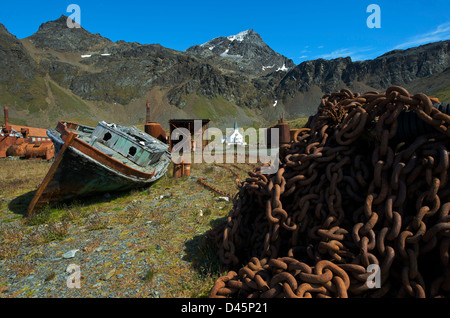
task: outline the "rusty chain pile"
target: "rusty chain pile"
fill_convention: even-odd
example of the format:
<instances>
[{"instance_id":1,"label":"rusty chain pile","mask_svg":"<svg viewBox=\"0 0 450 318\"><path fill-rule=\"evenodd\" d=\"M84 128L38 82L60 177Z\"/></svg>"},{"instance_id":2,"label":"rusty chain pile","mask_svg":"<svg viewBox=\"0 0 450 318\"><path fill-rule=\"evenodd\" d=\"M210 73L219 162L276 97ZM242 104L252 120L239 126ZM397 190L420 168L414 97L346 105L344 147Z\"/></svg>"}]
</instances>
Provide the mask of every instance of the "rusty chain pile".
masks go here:
<instances>
[{"instance_id":1,"label":"rusty chain pile","mask_svg":"<svg viewBox=\"0 0 450 318\"><path fill-rule=\"evenodd\" d=\"M230 273L216 280L209 297L450 297L450 266L449 261L450 239L450 189L447 185L449 171L450 117L432 106L439 101L422 94L412 95L402 87L392 86L383 93L370 92L360 95L345 89L323 96L316 115L310 117L304 129L298 130L290 144L280 149L278 173L264 176L258 169L251 171L234 200L234 205L225 224L211 233L217 242L219 259L230 268ZM434 128L433 132L418 136L409 142L398 140L397 134L401 113L414 112L418 118ZM379 274L378 287L376 283L375 274ZM380 271L370 270L375 264Z\"/></svg>"}]
</instances>

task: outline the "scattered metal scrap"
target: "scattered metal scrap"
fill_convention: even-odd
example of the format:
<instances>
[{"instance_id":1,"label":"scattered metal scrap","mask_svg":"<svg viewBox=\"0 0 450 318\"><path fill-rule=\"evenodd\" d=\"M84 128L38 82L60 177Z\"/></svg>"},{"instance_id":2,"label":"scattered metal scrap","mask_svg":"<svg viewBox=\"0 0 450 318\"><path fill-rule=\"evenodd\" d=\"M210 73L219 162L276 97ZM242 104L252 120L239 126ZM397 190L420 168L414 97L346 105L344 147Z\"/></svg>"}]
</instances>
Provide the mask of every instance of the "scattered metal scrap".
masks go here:
<instances>
[{"instance_id":1,"label":"scattered metal scrap","mask_svg":"<svg viewBox=\"0 0 450 318\"><path fill-rule=\"evenodd\" d=\"M204 134L208 127L210 119L171 119L169 122L170 129L169 148L171 152L182 152L182 150L186 150L189 157L192 150L194 152L199 149L204 149L207 143L207 138L204 138ZM182 157L176 160L172 157L173 167L173 177L177 178L185 176L190 176L191 163L187 161ZM195 121L202 123L198 128L195 124ZM187 130L189 134L184 133Z\"/></svg>"},{"instance_id":2,"label":"scattered metal scrap","mask_svg":"<svg viewBox=\"0 0 450 318\"><path fill-rule=\"evenodd\" d=\"M231 201L236 196L237 192L235 194L231 194L217 188L206 182L205 178L200 177L196 180L201 184L215 192L223 196L228 197ZM241 176L234 170L228 166L223 164L215 163L216 166L224 168L231 172L236 178L235 181L238 188L240 188L241 184L240 180ZM238 166L234 165L236 168L240 168Z\"/></svg>"},{"instance_id":3,"label":"scattered metal scrap","mask_svg":"<svg viewBox=\"0 0 450 318\"><path fill-rule=\"evenodd\" d=\"M149 135L167 144L169 143L169 139L165 131L159 123L152 121L151 120L151 112L150 105L149 101L147 101L146 108L146 121L144 131Z\"/></svg>"},{"instance_id":4,"label":"scattered metal scrap","mask_svg":"<svg viewBox=\"0 0 450 318\"><path fill-rule=\"evenodd\" d=\"M50 138L46 134L46 129L37 128L17 125L11 125L9 122L9 112L8 107L4 107L4 112L5 124L1 127L0 134L0 158L4 158L9 156L18 157L29 159L39 158L47 160L54 158L54 146Z\"/></svg>"},{"instance_id":5,"label":"scattered metal scrap","mask_svg":"<svg viewBox=\"0 0 450 318\"><path fill-rule=\"evenodd\" d=\"M241 178L240 174L238 173L230 167L226 165L217 163L215 163L216 166L221 167L229 171L234 175L236 179L236 183L239 187L240 184L240 181L239 181Z\"/></svg>"},{"instance_id":6,"label":"scattered metal scrap","mask_svg":"<svg viewBox=\"0 0 450 318\"><path fill-rule=\"evenodd\" d=\"M280 149L280 168L276 174L264 176L258 168L250 172L234 201L234 205L224 226L213 230L211 234L216 240L220 260L231 268L228 275L218 278L210 292L211 297L450 297L450 190L449 183L450 116L440 110L439 101L424 94L412 95L402 87L392 86L383 93L370 92L360 95L345 89L323 96L316 115L310 117L305 128L297 130L292 141ZM411 121L400 119L405 116L414 116L432 129L410 140L401 136ZM371 265L379 266L380 289L369 283Z\"/></svg>"},{"instance_id":7,"label":"scattered metal scrap","mask_svg":"<svg viewBox=\"0 0 450 318\"><path fill-rule=\"evenodd\" d=\"M199 177L197 180L198 182L206 187L219 194L223 196L227 197L232 200L233 200L234 196L231 194L217 188L213 186L205 181L205 178Z\"/></svg>"}]
</instances>

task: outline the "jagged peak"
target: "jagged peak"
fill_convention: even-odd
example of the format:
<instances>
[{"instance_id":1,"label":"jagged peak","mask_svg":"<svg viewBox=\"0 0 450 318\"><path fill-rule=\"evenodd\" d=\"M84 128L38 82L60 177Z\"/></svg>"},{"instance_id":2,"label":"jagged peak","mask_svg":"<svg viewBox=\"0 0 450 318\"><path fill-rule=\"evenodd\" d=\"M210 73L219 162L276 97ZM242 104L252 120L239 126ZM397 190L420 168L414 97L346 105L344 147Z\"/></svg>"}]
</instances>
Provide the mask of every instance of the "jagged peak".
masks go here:
<instances>
[{"instance_id":1,"label":"jagged peak","mask_svg":"<svg viewBox=\"0 0 450 318\"><path fill-rule=\"evenodd\" d=\"M227 37L228 40L233 41L237 41L241 42L245 40L245 38L249 36L250 35L257 34L253 29L249 29L241 32L235 35L231 35Z\"/></svg>"},{"instance_id":2,"label":"jagged peak","mask_svg":"<svg viewBox=\"0 0 450 318\"><path fill-rule=\"evenodd\" d=\"M225 36L220 36L206 42L200 45L202 47L207 45L211 43L212 42L217 42L215 41L226 39L232 42L236 41L237 42L242 42L248 38L252 36L256 36L262 40L259 34L252 29L247 29L249 30L242 31L237 34L233 35Z\"/></svg>"},{"instance_id":3,"label":"jagged peak","mask_svg":"<svg viewBox=\"0 0 450 318\"><path fill-rule=\"evenodd\" d=\"M46 22L41 24L38 31L43 31L48 29L59 28L67 28L67 21L69 18L69 17L63 14L58 19Z\"/></svg>"},{"instance_id":4,"label":"jagged peak","mask_svg":"<svg viewBox=\"0 0 450 318\"><path fill-rule=\"evenodd\" d=\"M82 52L102 49L106 46L112 44L110 40L101 36L100 34L90 32L81 27L72 27L68 24L68 20L73 20L69 17L63 14L58 19L41 24L37 32L30 36L29 38L36 47L41 48L51 48L57 51L63 51Z\"/></svg>"}]
</instances>

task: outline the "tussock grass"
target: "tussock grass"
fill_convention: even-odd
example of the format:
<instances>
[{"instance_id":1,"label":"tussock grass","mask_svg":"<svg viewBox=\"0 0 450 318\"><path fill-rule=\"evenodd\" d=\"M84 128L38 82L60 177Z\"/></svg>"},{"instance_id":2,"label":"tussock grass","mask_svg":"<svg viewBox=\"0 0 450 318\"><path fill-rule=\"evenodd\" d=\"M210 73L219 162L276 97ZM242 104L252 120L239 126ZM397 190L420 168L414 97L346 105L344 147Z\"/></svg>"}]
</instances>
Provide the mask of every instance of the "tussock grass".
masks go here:
<instances>
[{"instance_id":1,"label":"tussock grass","mask_svg":"<svg viewBox=\"0 0 450 318\"><path fill-rule=\"evenodd\" d=\"M20 248L23 243L26 232L23 228L17 225L7 224L0 224L0 259L10 259L15 257L18 253Z\"/></svg>"},{"instance_id":2,"label":"tussock grass","mask_svg":"<svg viewBox=\"0 0 450 318\"><path fill-rule=\"evenodd\" d=\"M70 225L70 223L66 221L55 221L49 223L43 224L37 227L33 228L32 233L28 237L29 244L34 245L39 245L48 243L54 241L60 241L64 239L68 236Z\"/></svg>"},{"instance_id":3,"label":"tussock grass","mask_svg":"<svg viewBox=\"0 0 450 318\"><path fill-rule=\"evenodd\" d=\"M106 229L110 222L106 215L105 215L101 212L100 212L98 208L94 208L94 211L86 217L86 225L88 230L91 231Z\"/></svg>"}]
</instances>

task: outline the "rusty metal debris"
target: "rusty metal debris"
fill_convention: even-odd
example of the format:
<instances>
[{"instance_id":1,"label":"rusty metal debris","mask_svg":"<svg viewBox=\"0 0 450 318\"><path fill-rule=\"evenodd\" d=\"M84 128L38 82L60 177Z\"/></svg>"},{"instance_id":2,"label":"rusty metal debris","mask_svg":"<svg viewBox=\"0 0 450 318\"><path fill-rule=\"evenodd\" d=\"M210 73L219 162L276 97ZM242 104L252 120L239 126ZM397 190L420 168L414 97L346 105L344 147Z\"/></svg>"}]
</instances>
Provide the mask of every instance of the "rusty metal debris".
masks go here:
<instances>
[{"instance_id":1,"label":"rusty metal debris","mask_svg":"<svg viewBox=\"0 0 450 318\"><path fill-rule=\"evenodd\" d=\"M150 105L149 101L147 101L146 108L146 122L144 127L144 131L149 135L167 144L169 141L168 137L165 131L159 123L152 121L151 120L151 114Z\"/></svg>"},{"instance_id":2,"label":"rusty metal debris","mask_svg":"<svg viewBox=\"0 0 450 318\"><path fill-rule=\"evenodd\" d=\"M227 165L222 164L218 163L215 163L215 166L221 167L231 172L235 177L235 181L237 186L239 187L240 185L240 181L239 181L241 178L240 174L238 173L233 169ZM238 166L237 168L239 168Z\"/></svg>"},{"instance_id":3,"label":"rusty metal debris","mask_svg":"<svg viewBox=\"0 0 450 318\"><path fill-rule=\"evenodd\" d=\"M282 147L290 143L291 137L290 127L289 123L285 122L284 119L284 114L282 114L277 124L273 126L268 128L266 131L266 144L267 148L271 148L271 138L273 129L278 129L278 133L279 139L278 137L279 145L282 146Z\"/></svg>"},{"instance_id":4,"label":"rusty metal debris","mask_svg":"<svg viewBox=\"0 0 450 318\"><path fill-rule=\"evenodd\" d=\"M217 193L225 197L228 197L231 201L236 196L237 192L235 194L231 194L225 191L221 190L216 187L212 186L212 185L205 181L205 178L199 177L197 180L199 183ZM241 184L240 180L241 178L240 174L238 173L233 169L228 166L223 164L215 163L215 167L216 166L224 168L232 173L235 177L235 181L238 188L240 188ZM234 166L234 167L239 169L239 167L235 165Z\"/></svg>"},{"instance_id":5,"label":"rusty metal debris","mask_svg":"<svg viewBox=\"0 0 450 318\"><path fill-rule=\"evenodd\" d=\"M176 159L172 158L173 168L173 178L178 178L183 177L190 176L191 166L191 164L187 162L186 162L182 159L174 160Z\"/></svg>"},{"instance_id":6,"label":"rusty metal debris","mask_svg":"<svg viewBox=\"0 0 450 318\"><path fill-rule=\"evenodd\" d=\"M47 160L54 158L55 154L53 143L46 133L46 129L14 125L9 124L9 112L8 107L4 107L4 113L5 123L0 130L0 158L10 157L9 156L27 159L41 158Z\"/></svg>"},{"instance_id":7,"label":"rusty metal debris","mask_svg":"<svg viewBox=\"0 0 450 318\"><path fill-rule=\"evenodd\" d=\"M206 182L204 178L200 177L197 180L199 183L217 193L223 196L227 197L232 200L233 199L233 195L217 188L213 186L207 182Z\"/></svg>"},{"instance_id":8,"label":"rusty metal debris","mask_svg":"<svg viewBox=\"0 0 450 318\"><path fill-rule=\"evenodd\" d=\"M195 152L196 150L205 148L208 142L206 133L211 119L170 119L169 122L170 131L169 134L169 147L170 151L178 151L182 147L186 147L186 151L190 152L191 151ZM199 124L197 128L196 122Z\"/></svg>"},{"instance_id":9,"label":"rusty metal debris","mask_svg":"<svg viewBox=\"0 0 450 318\"><path fill-rule=\"evenodd\" d=\"M280 168L275 175L263 175L258 168L250 172L235 199L226 224L210 232L216 241L220 260L231 267L229 273L217 279L210 293L212 297L450 297L450 266L449 262L450 238L450 189L448 185L450 137L450 116L433 106L438 100L422 94L411 94L402 87L392 86L383 93L369 92L361 95L345 89L323 96L316 115L310 117L306 126L295 133L292 141L280 149ZM409 142L397 139L398 117L406 112L414 114L433 129ZM378 289L367 283L373 273L368 270L372 264L379 266L381 281Z\"/></svg>"}]
</instances>

